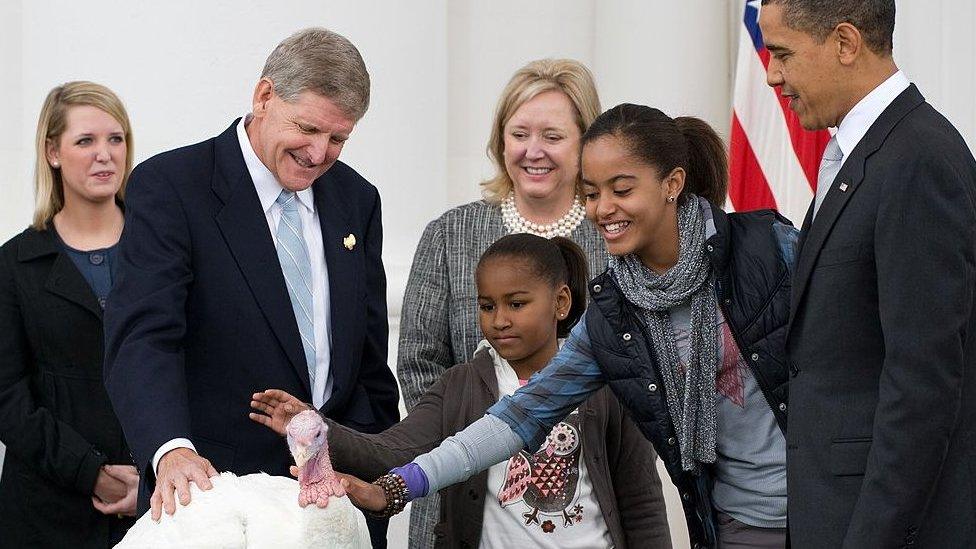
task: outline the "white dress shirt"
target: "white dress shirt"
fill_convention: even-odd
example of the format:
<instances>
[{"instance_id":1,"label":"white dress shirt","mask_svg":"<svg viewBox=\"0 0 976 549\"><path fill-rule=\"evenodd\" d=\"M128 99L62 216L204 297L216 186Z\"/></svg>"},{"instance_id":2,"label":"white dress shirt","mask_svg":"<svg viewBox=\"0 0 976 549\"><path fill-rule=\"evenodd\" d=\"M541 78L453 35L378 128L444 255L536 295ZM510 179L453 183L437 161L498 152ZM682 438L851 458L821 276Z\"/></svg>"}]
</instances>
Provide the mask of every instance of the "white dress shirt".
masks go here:
<instances>
[{"instance_id":1,"label":"white dress shirt","mask_svg":"<svg viewBox=\"0 0 976 549\"><path fill-rule=\"evenodd\" d=\"M298 209L302 222L302 231L311 263L314 337L316 359L315 370L315 383L312 389L312 404L320 409L331 396L333 381L330 371L331 330L329 281L320 222L311 187L295 194L300 205ZM259 159L253 149L245 129L251 118L248 113L237 126L237 135L246 166L253 182L266 218L272 239L276 243L276 229L281 217L281 206L275 202L283 189L270 171ZM185 438L175 438L162 445L153 456L153 471L157 469L160 458L169 451L181 447L195 449L191 441Z\"/></svg>"},{"instance_id":2,"label":"white dress shirt","mask_svg":"<svg viewBox=\"0 0 976 549\"><path fill-rule=\"evenodd\" d=\"M908 79L903 72L899 70L879 85L855 105L842 120L835 135L839 146L843 155L842 164L883 112L910 84Z\"/></svg>"}]
</instances>

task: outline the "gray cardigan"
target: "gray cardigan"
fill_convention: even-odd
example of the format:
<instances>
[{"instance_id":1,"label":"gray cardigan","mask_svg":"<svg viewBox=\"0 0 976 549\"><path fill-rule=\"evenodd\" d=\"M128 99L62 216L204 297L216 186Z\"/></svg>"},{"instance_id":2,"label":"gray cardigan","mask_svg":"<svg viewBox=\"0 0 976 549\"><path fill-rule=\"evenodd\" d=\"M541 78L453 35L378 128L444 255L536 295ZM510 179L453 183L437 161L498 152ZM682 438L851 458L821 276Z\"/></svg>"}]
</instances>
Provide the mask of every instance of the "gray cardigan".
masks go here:
<instances>
[{"instance_id":1,"label":"gray cardigan","mask_svg":"<svg viewBox=\"0 0 976 549\"><path fill-rule=\"evenodd\" d=\"M451 366L470 361L482 336L479 325L474 271L480 256L494 241L509 233L502 220L500 207L480 200L451 209L427 225L417 249L406 288L402 309L397 363L399 383L408 409L412 408L429 387ZM603 272L608 264L604 241L596 229L588 220L584 220L571 234L571 239L579 245L587 257L591 277Z\"/></svg>"}]
</instances>

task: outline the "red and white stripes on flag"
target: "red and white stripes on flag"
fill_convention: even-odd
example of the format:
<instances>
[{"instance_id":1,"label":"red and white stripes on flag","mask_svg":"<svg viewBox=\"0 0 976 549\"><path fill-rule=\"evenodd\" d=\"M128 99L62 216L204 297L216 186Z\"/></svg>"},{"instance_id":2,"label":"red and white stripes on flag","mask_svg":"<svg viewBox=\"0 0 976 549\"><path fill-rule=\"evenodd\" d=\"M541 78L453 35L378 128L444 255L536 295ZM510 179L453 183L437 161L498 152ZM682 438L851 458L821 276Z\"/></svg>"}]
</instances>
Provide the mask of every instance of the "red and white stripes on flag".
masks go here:
<instances>
[{"instance_id":1,"label":"red and white stripes on flag","mask_svg":"<svg viewBox=\"0 0 976 549\"><path fill-rule=\"evenodd\" d=\"M806 131L801 127L797 115L788 108L788 101L780 96L780 88L772 89L766 83L766 70L769 60L769 53L764 46L758 21L761 0L746 0L744 4L743 27L739 35L730 142L730 184L729 195L735 211L745 211L763 208L776 208L799 227L813 198L820 160L830 136L828 130Z\"/></svg>"}]
</instances>

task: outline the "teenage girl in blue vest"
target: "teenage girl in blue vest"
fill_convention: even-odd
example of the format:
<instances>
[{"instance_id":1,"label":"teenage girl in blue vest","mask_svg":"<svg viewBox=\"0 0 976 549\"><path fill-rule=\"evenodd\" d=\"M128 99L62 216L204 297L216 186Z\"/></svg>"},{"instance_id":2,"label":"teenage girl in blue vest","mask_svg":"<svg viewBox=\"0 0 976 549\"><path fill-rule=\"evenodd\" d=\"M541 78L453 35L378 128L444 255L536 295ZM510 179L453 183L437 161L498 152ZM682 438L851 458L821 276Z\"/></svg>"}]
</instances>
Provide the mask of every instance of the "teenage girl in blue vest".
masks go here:
<instances>
[{"instance_id":1,"label":"teenage girl in blue vest","mask_svg":"<svg viewBox=\"0 0 976 549\"><path fill-rule=\"evenodd\" d=\"M785 438L787 384L790 374L784 346L796 233L787 220L770 211L727 214L721 210L727 192L727 163L724 145L707 123L692 117L671 118L657 109L624 103L600 115L583 137L582 176L588 218L599 227L611 256L608 270L589 283L593 303L555 358L523 388L489 409L487 415L431 451L369 485L349 477L349 495L363 508L392 514L410 500L457 482L527 447L536 448L552 427L593 392L609 384L644 435L654 444L679 492L693 547L782 548L786 542L786 499Z\"/></svg>"}]
</instances>

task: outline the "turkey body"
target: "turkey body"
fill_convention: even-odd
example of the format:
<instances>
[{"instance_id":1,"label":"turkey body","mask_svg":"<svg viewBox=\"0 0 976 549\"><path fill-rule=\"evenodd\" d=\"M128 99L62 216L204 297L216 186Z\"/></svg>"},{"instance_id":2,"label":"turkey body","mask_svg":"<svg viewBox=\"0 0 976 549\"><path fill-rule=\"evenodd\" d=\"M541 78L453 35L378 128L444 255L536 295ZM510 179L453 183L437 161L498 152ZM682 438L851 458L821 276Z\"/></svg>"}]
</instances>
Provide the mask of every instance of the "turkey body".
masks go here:
<instances>
[{"instance_id":1,"label":"turkey body","mask_svg":"<svg viewBox=\"0 0 976 549\"><path fill-rule=\"evenodd\" d=\"M369 549L371 544L364 516L346 497L332 498L324 510L313 505L302 509L298 504L299 483L293 479L259 473L238 477L232 473L226 472L212 478L213 488L204 492L191 483L191 502L186 508L178 505L175 515L163 514L159 523L153 522L148 512L140 518L115 549L158 549L169 548L232 549L257 548L294 549L314 548L319 549Z\"/></svg>"}]
</instances>

